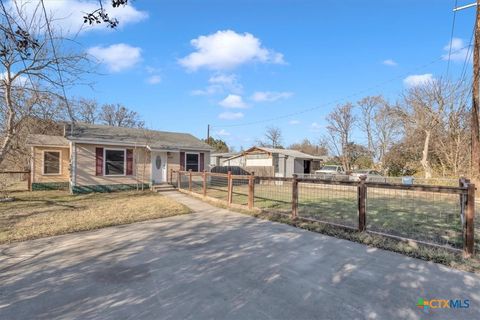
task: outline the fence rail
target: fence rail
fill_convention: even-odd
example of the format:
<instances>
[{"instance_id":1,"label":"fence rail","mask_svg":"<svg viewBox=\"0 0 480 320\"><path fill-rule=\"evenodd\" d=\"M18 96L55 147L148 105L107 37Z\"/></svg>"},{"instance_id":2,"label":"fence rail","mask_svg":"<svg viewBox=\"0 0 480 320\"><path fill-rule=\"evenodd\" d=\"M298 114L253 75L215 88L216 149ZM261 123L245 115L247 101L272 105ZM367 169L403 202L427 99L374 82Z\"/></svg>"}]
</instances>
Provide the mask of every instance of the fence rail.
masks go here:
<instances>
[{"instance_id":1,"label":"fence rail","mask_svg":"<svg viewBox=\"0 0 480 320\"><path fill-rule=\"evenodd\" d=\"M179 188L202 196L220 200L229 205L240 205L251 210L255 208L265 211L290 215L292 219L305 219L367 232L378 233L388 236L420 242L456 250L462 250L467 257L473 255L475 250L480 250L480 241L474 237L475 231L474 223L475 209L475 186L465 179L460 179L455 186L427 185L407 185L399 183L369 182L364 176L358 181L323 179L306 177L301 179L296 175L291 178L248 175L237 175L203 172L181 171L170 171L170 182Z\"/></svg>"},{"instance_id":2,"label":"fence rail","mask_svg":"<svg viewBox=\"0 0 480 320\"><path fill-rule=\"evenodd\" d=\"M403 180L409 181L408 184L419 185L425 185L452 186L454 187L458 185L458 179L446 178L430 178L408 177L375 176L367 176L367 182L383 183L392 184L406 184ZM315 179L326 180L347 181L351 181L358 182L358 177L345 174L311 173L313 174L297 174L298 178Z\"/></svg>"},{"instance_id":3,"label":"fence rail","mask_svg":"<svg viewBox=\"0 0 480 320\"><path fill-rule=\"evenodd\" d=\"M31 176L30 171L0 171L0 192L26 191L31 190Z\"/></svg>"}]
</instances>

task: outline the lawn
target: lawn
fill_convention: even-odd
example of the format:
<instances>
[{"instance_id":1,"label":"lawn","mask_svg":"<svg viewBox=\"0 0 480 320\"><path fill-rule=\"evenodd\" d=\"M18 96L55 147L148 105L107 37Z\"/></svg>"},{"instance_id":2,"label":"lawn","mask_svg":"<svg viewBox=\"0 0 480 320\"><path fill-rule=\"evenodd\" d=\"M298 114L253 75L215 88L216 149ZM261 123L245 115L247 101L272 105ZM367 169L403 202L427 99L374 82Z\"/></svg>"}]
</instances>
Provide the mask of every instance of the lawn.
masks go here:
<instances>
[{"instance_id":1,"label":"lawn","mask_svg":"<svg viewBox=\"0 0 480 320\"><path fill-rule=\"evenodd\" d=\"M369 188L367 198L367 229L392 235L458 248L462 248L462 231L460 215L459 196L455 195L423 192L377 189ZM357 203L357 190L355 186L323 186L300 183L299 188L299 204L298 211L300 217L340 224L356 228L358 224ZM290 183L280 183L255 184L255 207L268 211L290 213L292 191ZM233 203L237 204L246 205L248 201L248 186L243 183L239 183L233 187ZM206 195L226 201L227 195L227 187L223 184L209 184ZM476 247L480 250L480 228L477 227ZM192 191L201 192L201 184L194 183Z\"/></svg>"},{"instance_id":2,"label":"lawn","mask_svg":"<svg viewBox=\"0 0 480 320\"><path fill-rule=\"evenodd\" d=\"M99 193L83 195L71 195L63 191L38 191L32 192L12 193L16 200L12 202L0 202L0 243L8 243L80 231L91 230L111 226L131 223L189 213L189 208L171 199L150 191L136 192Z\"/></svg>"}]
</instances>

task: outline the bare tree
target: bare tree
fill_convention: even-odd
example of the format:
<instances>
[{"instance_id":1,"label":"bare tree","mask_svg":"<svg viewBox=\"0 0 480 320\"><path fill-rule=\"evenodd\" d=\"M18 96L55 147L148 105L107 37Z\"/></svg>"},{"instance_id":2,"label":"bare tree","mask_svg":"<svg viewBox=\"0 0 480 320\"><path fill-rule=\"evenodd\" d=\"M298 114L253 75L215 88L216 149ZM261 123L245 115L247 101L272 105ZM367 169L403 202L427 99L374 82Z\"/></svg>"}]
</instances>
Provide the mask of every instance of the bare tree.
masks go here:
<instances>
[{"instance_id":1,"label":"bare tree","mask_svg":"<svg viewBox=\"0 0 480 320\"><path fill-rule=\"evenodd\" d=\"M365 132L367 139L367 148L370 153L375 157L376 145L374 140L375 120L376 111L383 105L386 104L382 96L368 96L357 102L361 110L361 117L359 123L360 128Z\"/></svg>"},{"instance_id":2,"label":"bare tree","mask_svg":"<svg viewBox=\"0 0 480 320\"><path fill-rule=\"evenodd\" d=\"M139 128L144 127L144 121L140 119L140 115L136 112L128 109L124 106L120 104L107 104L103 106L99 115L99 119L105 124L112 126L125 127L137 127Z\"/></svg>"},{"instance_id":3,"label":"bare tree","mask_svg":"<svg viewBox=\"0 0 480 320\"><path fill-rule=\"evenodd\" d=\"M282 133L280 128L271 126L273 127L268 127L266 128L265 137L266 141L257 141L257 143L261 146L268 147L277 148L281 147L283 136L282 138Z\"/></svg>"},{"instance_id":4,"label":"bare tree","mask_svg":"<svg viewBox=\"0 0 480 320\"><path fill-rule=\"evenodd\" d=\"M86 55L73 51L73 42L67 46L67 39L53 29L51 38L46 24L52 22L51 18L45 19L42 10L30 11L19 1L13 0L7 9L2 1L0 8L0 62L3 70L0 76L0 119L1 123L0 134L0 165L4 160L6 155L11 152L20 127L24 125L25 119L29 119L37 113L45 101L45 97L55 97L63 99L63 88L78 81L81 74L88 70ZM52 48L53 44L56 53Z\"/></svg>"},{"instance_id":5,"label":"bare tree","mask_svg":"<svg viewBox=\"0 0 480 320\"><path fill-rule=\"evenodd\" d=\"M91 124L95 124L98 120L99 106L97 100L81 98L75 102L75 106L74 111L76 120Z\"/></svg>"},{"instance_id":6,"label":"bare tree","mask_svg":"<svg viewBox=\"0 0 480 320\"><path fill-rule=\"evenodd\" d=\"M350 139L353 128L358 120L353 113L353 105L350 103L339 105L326 117L328 123L327 127L327 131L332 151L338 155L342 159L342 164L346 170L350 170L350 160L348 146L351 141Z\"/></svg>"},{"instance_id":7,"label":"bare tree","mask_svg":"<svg viewBox=\"0 0 480 320\"><path fill-rule=\"evenodd\" d=\"M404 95L403 104L397 108L397 112L404 124L407 134L418 132L423 134L423 147L420 162L423 169L425 178L432 178L432 168L430 160L430 148L432 143L433 135L442 121L448 102L450 90L450 84L441 80L436 80L410 88Z\"/></svg>"},{"instance_id":8,"label":"bare tree","mask_svg":"<svg viewBox=\"0 0 480 320\"><path fill-rule=\"evenodd\" d=\"M287 148L291 149L296 150L309 154L314 155L327 155L328 153L327 147L323 141L319 141L319 142L315 144L310 141L309 139L305 138L300 143L296 143L292 144Z\"/></svg>"},{"instance_id":9,"label":"bare tree","mask_svg":"<svg viewBox=\"0 0 480 320\"><path fill-rule=\"evenodd\" d=\"M385 170L385 156L388 151L399 138L401 134L401 125L395 115L395 108L386 102L376 110L374 117L375 124L373 132L375 137L374 140L375 150L374 154L376 157L375 159L379 161L381 170Z\"/></svg>"},{"instance_id":10,"label":"bare tree","mask_svg":"<svg viewBox=\"0 0 480 320\"><path fill-rule=\"evenodd\" d=\"M470 117L466 103L468 99L470 88L459 85L454 86L450 85L446 94L448 95L445 99L445 111L435 133L436 138L434 142L434 150L442 169L442 175L452 174L456 177L468 174L470 155L469 149L470 129L469 125Z\"/></svg>"}]
</instances>

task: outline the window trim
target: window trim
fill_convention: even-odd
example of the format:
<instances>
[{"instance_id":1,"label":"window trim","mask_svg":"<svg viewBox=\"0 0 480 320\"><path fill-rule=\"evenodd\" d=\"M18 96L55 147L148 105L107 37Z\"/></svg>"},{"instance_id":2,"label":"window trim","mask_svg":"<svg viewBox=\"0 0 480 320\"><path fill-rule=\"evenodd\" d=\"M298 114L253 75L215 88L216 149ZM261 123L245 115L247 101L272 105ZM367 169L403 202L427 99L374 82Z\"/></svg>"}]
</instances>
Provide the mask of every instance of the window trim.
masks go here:
<instances>
[{"instance_id":1,"label":"window trim","mask_svg":"<svg viewBox=\"0 0 480 320\"><path fill-rule=\"evenodd\" d=\"M126 171L127 159L126 148L105 148L104 146L103 151L103 176L106 177L122 177L126 176ZM124 167L123 174L107 174L106 171L106 165L107 161L106 158L106 154L107 150L110 151L123 151L124 153Z\"/></svg>"},{"instance_id":2,"label":"window trim","mask_svg":"<svg viewBox=\"0 0 480 320\"><path fill-rule=\"evenodd\" d=\"M186 171L188 171L187 166L187 155L189 154L193 154L198 156L197 164L198 170L196 171L191 170L193 171L191 172L200 172L200 152L185 152L184 167Z\"/></svg>"},{"instance_id":3,"label":"window trim","mask_svg":"<svg viewBox=\"0 0 480 320\"><path fill-rule=\"evenodd\" d=\"M42 150L42 175L47 176L61 176L62 174L62 150L50 149L46 149ZM45 173L45 152L55 152L59 153L59 173Z\"/></svg>"}]
</instances>

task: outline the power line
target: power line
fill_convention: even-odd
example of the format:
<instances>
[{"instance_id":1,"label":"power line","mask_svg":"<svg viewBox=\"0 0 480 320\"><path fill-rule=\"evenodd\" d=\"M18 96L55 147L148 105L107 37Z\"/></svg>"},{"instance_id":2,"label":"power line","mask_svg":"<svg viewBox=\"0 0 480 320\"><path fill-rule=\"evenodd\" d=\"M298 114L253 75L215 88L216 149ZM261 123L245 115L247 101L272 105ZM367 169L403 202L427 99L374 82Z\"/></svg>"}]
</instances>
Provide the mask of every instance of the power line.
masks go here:
<instances>
[{"instance_id":1,"label":"power line","mask_svg":"<svg viewBox=\"0 0 480 320\"><path fill-rule=\"evenodd\" d=\"M238 127L249 126L264 123L270 122L283 119L288 118L302 114L317 110L330 105L339 103L350 99L354 97L371 91L371 90L380 88L392 82L405 77L419 70L425 69L425 68L438 62L444 59L442 56L425 64L419 66L408 72L403 73L388 80L379 83L373 86L356 92L339 99L334 100L320 105L308 108L295 112L266 119L243 123L227 125L210 125L210 128L225 128ZM467 46L463 47L452 51L452 53L456 53L467 48L470 48L471 44Z\"/></svg>"},{"instance_id":2,"label":"power line","mask_svg":"<svg viewBox=\"0 0 480 320\"><path fill-rule=\"evenodd\" d=\"M69 116L72 123L72 124L76 122L75 121L67 98L66 93L65 87L61 71L59 66L58 57L56 51L55 46L53 42L53 38L51 29L50 24L44 3L44 0L40 0L42 5L43 10L49 36L52 48L52 50L55 60L56 68L58 73L63 95ZM71 126L71 130L73 130L73 126Z\"/></svg>"},{"instance_id":3,"label":"power line","mask_svg":"<svg viewBox=\"0 0 480 320\"><path fill-rule=\"evenodd\" d=\"M471 50L475 32L475 24L472 29L472 31L466 55L463 63L462 70L460 74L460 78L459 82L462 82L465 78L467 71L467 67L468 63L470 60L473 53L473 50Z\"/></svg>"},{"instance_id":4,"label":"power line","mask_svg":"<svg viewBox=\"0 0 480 320\"><path fill-rule=\"evenodd\" d=\"M446 76L448 78L450 64L452 45L453 39L455 26L456 14L457 11L455 9L453 12L453 16L452 23L450 39L449 48L448 59L447 63ZM457 6L458 0L454 0L454 9L458 7Z\"/></svg>"}]
</instances>

